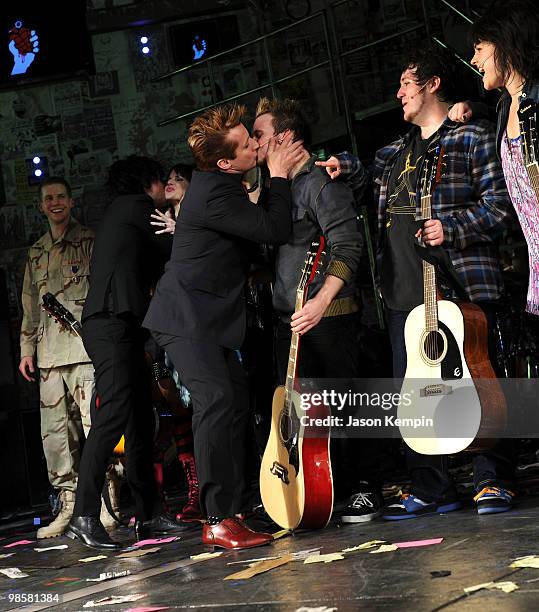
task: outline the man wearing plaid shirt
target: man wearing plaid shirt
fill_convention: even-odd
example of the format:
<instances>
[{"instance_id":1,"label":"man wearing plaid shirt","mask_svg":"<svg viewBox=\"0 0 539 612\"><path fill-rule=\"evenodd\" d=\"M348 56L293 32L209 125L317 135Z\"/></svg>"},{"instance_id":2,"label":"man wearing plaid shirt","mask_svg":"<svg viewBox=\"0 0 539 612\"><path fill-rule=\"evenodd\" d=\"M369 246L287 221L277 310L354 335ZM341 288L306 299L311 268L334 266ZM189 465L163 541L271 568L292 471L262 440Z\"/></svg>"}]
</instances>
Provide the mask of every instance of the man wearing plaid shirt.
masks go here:
<instances>
[{"instance_id":1,"label":"man wearing plaid shirt","mask_svg":"<svg viewBox=\"0 0 539 612\"><path fill-rule=\"evenodd\" d=\"M494 127L485 119L475 119L465 124L449 119L450 100L454 99L456 80L453 58L442 49L428 48L416 51L404 64L397 96L402 105L404 120L415 125L406 135L378 151L373 167L368 171L352 156L322 163L334 179L338 174L349 174L358 185L372 178L378 210L379 239L377 257L380 290L384 300L387 324L392 347L394 378L403 378L406 372L405 321L410 311L423 302L423 284L422 261L416 254L414 243L418 237L428 246L442 246L449 256L457 276L470 300L484 309L490 329L494 323L496 301L500 298L503 287L497 251L497 238L511 221L512 211L500 163L497 157ZM409 519L424 514L456 510L461 507L454 484L448 476L446 456L420 455L407 448L407 461L412 481L411 492L384 509L383 517L388 520ZM480 514L503 512L511 508L513 494L508 489L513 479L514 463L512 446L508 440L499 442L492 450L474 456L474 479L477 507ZM432 218L421 225L415 220L421 218L419 175L427 149L437 144L443 148L444 171L432 197ZM458 119L466 119L467 107L459 104L451 115ZM456 297L451 288L442 286L441 290L448 297ZM492 362L495 347L488 346Z\"/></svg>"}]
</instances>

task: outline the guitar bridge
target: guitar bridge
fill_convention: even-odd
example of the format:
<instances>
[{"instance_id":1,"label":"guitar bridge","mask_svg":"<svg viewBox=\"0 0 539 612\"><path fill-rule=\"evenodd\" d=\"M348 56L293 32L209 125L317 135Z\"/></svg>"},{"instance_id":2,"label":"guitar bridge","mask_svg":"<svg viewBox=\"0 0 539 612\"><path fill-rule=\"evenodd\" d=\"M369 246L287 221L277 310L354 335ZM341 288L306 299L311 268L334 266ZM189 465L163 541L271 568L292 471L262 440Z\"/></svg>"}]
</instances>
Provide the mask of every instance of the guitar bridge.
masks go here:
<instances>
[{"instance_id":1,"label":"guitar bridge","mask_svg":"<svg viewBox=\"0 0 539 612\"><path fill-rule=\"evenodd\" d=\"M278 477L282 482L286 484L290 484L288 477L288 470L282 465L279 462L275 461L270 469L271 474Z\"/></svg>"},{"instance_id":2,"label":"guitar bridge","mask_svg":"<svg viewBox=\"0 0 539 612\"><path fill-rule=\"evenodd\" d=\"M428 385L425 387L420 389L420 397L428 397L435 396L448 395L452 393L452 386L448 385L440 384L433 385Z\"/></svg>"}]
</instances>

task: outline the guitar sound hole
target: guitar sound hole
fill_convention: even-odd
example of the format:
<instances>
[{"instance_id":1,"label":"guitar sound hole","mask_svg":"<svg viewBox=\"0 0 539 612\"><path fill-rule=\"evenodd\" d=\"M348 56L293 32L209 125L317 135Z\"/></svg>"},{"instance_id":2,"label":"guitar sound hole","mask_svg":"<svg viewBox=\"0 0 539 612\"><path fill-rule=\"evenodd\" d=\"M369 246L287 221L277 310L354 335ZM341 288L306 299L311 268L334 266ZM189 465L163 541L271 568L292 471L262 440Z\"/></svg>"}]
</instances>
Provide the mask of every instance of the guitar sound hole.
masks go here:
<instances>
[{"instance_id":1,"label":"guitar sound hole","mask_svg":"<svg viewBox=\"0 0 539 612\"><path fill-rule=\"evenodd\" d=\"M436 361L440 359L443 353L444 349L444 339L440 332L432 331L428 332L424 340L424 352L428 359L432 361Z\"/></svg>"}]
</instances>

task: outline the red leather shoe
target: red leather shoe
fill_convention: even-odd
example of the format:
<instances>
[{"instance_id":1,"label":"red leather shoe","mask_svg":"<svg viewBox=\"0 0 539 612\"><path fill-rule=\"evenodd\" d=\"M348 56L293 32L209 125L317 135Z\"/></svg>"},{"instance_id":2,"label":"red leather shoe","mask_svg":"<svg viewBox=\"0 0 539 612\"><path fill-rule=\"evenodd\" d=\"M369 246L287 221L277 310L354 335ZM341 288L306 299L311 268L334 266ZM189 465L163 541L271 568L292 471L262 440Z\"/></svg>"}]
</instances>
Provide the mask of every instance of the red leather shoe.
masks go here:
<instances>
[{"instance_id":1,"label":"red leather shoe","mask_svg":"<svg viewBox=\"0 0 539 612\"><path fill-rule=\"evenodd\" d=\"M273 541L273 536L267 533L255 532L245 525L239 520L235 518L227 518L215 525L203 524L202 542L207 545L220 547L233 550L251 548L268 544Z\"/></svg>"}]
</instances>

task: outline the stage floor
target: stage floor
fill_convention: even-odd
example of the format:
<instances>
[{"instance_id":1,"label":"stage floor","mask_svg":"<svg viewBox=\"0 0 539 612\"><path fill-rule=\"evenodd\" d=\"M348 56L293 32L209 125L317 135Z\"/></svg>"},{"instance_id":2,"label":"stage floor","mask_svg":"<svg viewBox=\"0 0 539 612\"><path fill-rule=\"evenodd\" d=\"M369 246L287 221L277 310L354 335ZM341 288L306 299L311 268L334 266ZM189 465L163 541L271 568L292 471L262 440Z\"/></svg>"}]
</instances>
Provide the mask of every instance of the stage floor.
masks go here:
<instances>
[{"instance_id":1,"label":"stage floor","mask_svg":"<svg viewBox=\"0 0 539 612\"><path fill-rule=\"evenodd\" d=\"M233 610L318 612L368 610L532 610L539 609L539 569L514 569L509 566L515 558L539 553L539 497L525 497L510 513L479 517L470 503L462 511L397 522L386 522L379 519L369 523L344 525L333 522L322 531L300 532L280 538L267 547L231 552L206 560L190 558L208 550L200 542L200 528L187 532L177 541L145 546L142 550L158 545L159 551L137 558L119 559L116 553L104 553L106 558L85 562L79 560L101 554L65 537L35 541L35 531L5 533L0 543L0 568L19 568L28 577L12 578L0 574L0 610L92 610L91 600L106 612L148 609ZM309 550L327 555L377 539L389 543L444 538L441 543L420 547L403 548L378 554L365 550L343 553L343 559L327 563L306 564L299 558L248 579L225 578L248 567L248 560L282 556ZM467 595L463 589L477 584L512 580L519 589L509 593L498 590L481 590ZM99 582L87 581L105 572L126 572L130 575ZM116 537L127 546L133 541L129 529L122 527L116 531ZM143 596L121 603L98 601L111 596ZM24 607L20 601L32 595L40 597L40 603ZM33 547L44 548L67 544L67 549L36 552ZM9 547L10 543L30 539L31 543ZM431 572L440 572L442 577L433 577Z\"/></svg>"}]
</instances>

